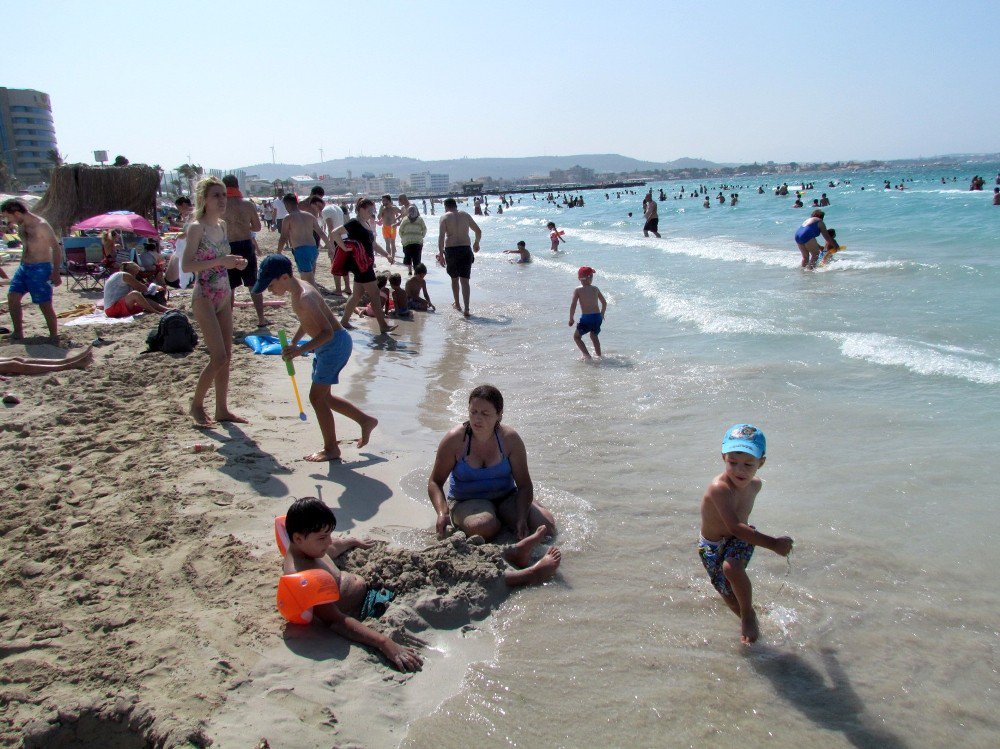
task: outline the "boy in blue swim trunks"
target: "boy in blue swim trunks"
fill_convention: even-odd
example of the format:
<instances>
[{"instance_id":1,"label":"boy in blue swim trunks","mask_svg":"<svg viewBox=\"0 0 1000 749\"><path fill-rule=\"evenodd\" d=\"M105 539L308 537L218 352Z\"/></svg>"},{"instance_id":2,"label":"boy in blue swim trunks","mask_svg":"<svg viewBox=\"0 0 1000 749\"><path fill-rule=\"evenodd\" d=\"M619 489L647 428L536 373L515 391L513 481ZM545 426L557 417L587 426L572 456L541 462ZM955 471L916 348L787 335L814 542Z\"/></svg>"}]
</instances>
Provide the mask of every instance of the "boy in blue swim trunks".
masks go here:
<instances>
[{"instance_id":1,"label":"boy in blue swim trunks","mask_svg":"<svg viewBox=\"0 0 1000 749\"><path fill-rule=\"evenodd\" d=\"M278 245L278 253L282 252L285 246L291 247L296 266L302 279L315 287L315 273L319 250L317 243L321 238L329 251L331 244L323 228L319 225L317 217L314 213L300 209L297 197L293 194L288 194L282 200L289 215L283 220ZM316 198L322 206L322 199Z\"/></svg>"},{"instance_id":2,"label":"boy in blue swim trunks","mask_svg":"<svg viewBox=\"0 0 1000 749\"><path fill-rule=\"evenodd\" d=\"M741 640L745 645L754 642L759 638L759 626L752 604L752 586L745 569L756 547L760 545L786 557L791 551L793 542L789 536L772 537L758 531L748 521L756 497L762 487L762 482L755 474L765 461L766 440L763 432L750 424L737 424L726 431L722 445L722 456L725 469L708 487L701 501L701 536L698 547L700 557L713 585L733 612L741 618Z\"/></svg>"},{"instance_id":3,"label":"boy in blue swim trunks","mask_svg":"<svg viewBox=\"0 0 1000 749\"><path fill-rule=\"evenodd\" d=\"M349 359L353 348L352 339L326 304L315 286L293 277L292 262L284 255L272 254L263 258L253 293L262 293L266 289L279 296L289 293L292 307L300 323L289 345L283 351L282 356L287 362L310 351L314 354L311 386L309 395L323 438L323 449L304 457L305 461L320 462L339 460L341 456L335 428L334 411L357 422L361 428L361 435L356 444L360 448L367 444L378 420L344 399L332 394L331 386L339 383L339 374ZM307 333L312 339L300 347L299 342Z\"/></svg>"},{"instance_id":4,"label":"boy in blue swim trunks","mask_svg":"<svg viewBox=\"0 0 1000 749\"><path fill-rule=\"evenodd\" d=\"M30 294L31 301L39 306L48 327L50 338L57 339L57 319L53 304L53 287L61 284L60 268L62 261L62 251L59 241L51 227L44 219L30 212L25 204L17 199L10 199L0 204L0 213L9 224L16 225L24 246L22 260L11 280L8 290L8 304L13 326L12 339L23 339L23 317L21 301L25 294Z\"/></svg>"},{"instance_id":5,"label":"boy in blue swim trunks","mask_svg":"<svg viewBox=\"0 0 1000 749\"><path fill-rule=\"evenodd\" d=\"M574 291L570 309L569 326L573 327L576 307L579 302L581 313L581 318L573 337L575 342L583 354L583 359L588 360L592 358L583 340L583 336L589 334L597 357L602 357L599 335L607 306L607 302L597 287L592 285L595 270L587 266L579 267L578 275L581 285Z\"/></svg>"}]
</instances>

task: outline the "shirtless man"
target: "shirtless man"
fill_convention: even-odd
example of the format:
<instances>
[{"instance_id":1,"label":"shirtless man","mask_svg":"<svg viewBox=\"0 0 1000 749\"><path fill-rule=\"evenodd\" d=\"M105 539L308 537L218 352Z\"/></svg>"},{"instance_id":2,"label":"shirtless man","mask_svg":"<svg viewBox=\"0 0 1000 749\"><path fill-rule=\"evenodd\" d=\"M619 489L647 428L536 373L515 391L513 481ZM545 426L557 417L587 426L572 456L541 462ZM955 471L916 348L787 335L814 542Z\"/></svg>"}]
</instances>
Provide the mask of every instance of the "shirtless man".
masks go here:
<instances>
[{"instance_id":1,"label":"shirtless man","mask_svg":"<svg viewBox=\"0 0 1000 749\"><path fill-rule=\"evenodd\" d=\"M390 257L390 262L394 263L396 252L395 240L397 231L397 226L403 215L393 204L391 196L387 194L382 196L381 201L381 205L376 219L382 224L382 235L386 243L386 249L389 253Z\"/></svg>"},{"instance_id":2,"label":"shirtless man","mask_svg":"<svg viewBox=\"0 0 1000 749\"><path fill-rule=\"evenodd\" d=\"M446 198L444 202L445 213L440 220L438 245L439 244L438 262L446 267L447 272L451 279L455 309L463 312L465 317L470 317L469 304L471 267L474 262L474 254L479 251L482 232L480 228L468 213L458 210L455 198ZM475 233L475 239L470 248L469 230ZM464 304L464 311L459 302L459 291L460 285Z\"/></svg>"},{"instance_id":3,"label":"shirtless man","mask_svg":"<svg viewBox=\"0 0 1000 749\"><path fill-rule=\"evenodd\" d=\"M246 266L241 270L232 269L228 270L229 281L233 300L237 286L244 285L251 290L257 278L257 258L251 234L261 231L261 222L256 208L251 201L243 198L235 175L225 175L222 180L227 189L227 200L224 218L229 242L232 254L239 255L247 260ZM257 316L258 327L265 327L270 323L264 316L263 295L250 293Z\"/></svg>"},{"instance_id":4,"label":"shirtless man","mask_svg":"<svg viewBox=\"0 0 1000 749\"><path fill-rule=\"evenodd\" d=\"M330 244L326 232L319 224L315 214L300 209L297 197L293 194L286 194L282 200L288 215L282 222L277 252L282 253L285 246L290 247L297 267L303 280L315 286L315 269L319 251L314 234L318 234L329 250ZM316 198L322 204L322 198Z\"/></svg>"},{"instance_id":5,"label":"shirtless man","mask_svg":"<svg viewBox=\"0 0 1000 749\"><path fill-rule=\"evenodd\" d=\"M650 194L649 198L644 204L644 214L646 221L643 228L644 237L648 237L651 231L657 238L662 238L658 231L658 211L657 204Z\"/></svg>"},{"instance_id":6,"label":"shirtless man","mask_svg":"<svg viewBox=\"0 0 1000 749\"><path fill-rule=\"evenodd\" d=\"M59 241L50 225L42 218L30 212L24 203L17 199L10 199L0 204L0 213L9 224L16 226L24 247L21 262L11 280L7 299L13 327L12 340L23 339L23 318L21 301L25 293L30 293L32 302L38 305L47 324L50 336L53 340L57 339L57 319L52 301L53 287L61 284L60 268L62 261L62 251Z\"/></svg>"}]
</instances>

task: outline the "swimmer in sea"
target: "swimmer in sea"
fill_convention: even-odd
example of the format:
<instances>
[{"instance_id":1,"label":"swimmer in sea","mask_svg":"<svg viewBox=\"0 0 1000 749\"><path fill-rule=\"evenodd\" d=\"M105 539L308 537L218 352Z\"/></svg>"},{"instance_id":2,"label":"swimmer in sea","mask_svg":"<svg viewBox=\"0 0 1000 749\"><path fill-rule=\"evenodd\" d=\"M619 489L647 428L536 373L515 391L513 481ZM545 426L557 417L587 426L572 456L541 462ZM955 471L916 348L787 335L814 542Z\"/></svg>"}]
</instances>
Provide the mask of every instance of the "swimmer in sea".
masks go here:
<instances>
[{"instance_id":1,"label":"swimmer in sea","mask_svg":"<svg viewBox=\"0 0 1000 749\"><path fill-rule=\"evenodd\" d=\"M526 248L526 243L523 241L518 241L516 249L504 251L504 254L515 254L519 256L518 259L511 261L519 264L532 262L530 253Z\"/></svg>"}]
</instances>

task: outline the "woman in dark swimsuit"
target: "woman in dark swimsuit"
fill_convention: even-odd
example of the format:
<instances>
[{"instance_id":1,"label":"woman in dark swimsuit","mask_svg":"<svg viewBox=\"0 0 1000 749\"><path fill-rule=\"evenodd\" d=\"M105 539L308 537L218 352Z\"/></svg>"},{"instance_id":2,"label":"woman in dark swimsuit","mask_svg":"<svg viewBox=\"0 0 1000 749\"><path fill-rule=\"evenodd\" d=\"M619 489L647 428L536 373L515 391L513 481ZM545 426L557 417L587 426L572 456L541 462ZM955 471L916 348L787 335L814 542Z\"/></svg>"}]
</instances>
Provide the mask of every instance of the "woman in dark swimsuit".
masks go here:
<instances>
[{"instance_id":1,"label":"woman in dark swimsuit","mask_svg":"<svg viewBox=\"0 0 1000 749\"><path fill-rule=\"evenodd\" d=\"M533 500L533 490L524 443L514 429L500 423L503 410L503 395L492 385L482 385L473 390L469 398L469 421L448 431L439 445L433 469L428 482L428 494L437 514L436 531L443 538L450 523L470 536L478 535L488 540L498 535L504 526L514 530L520 540L543 525L548 535L556 534L555 521L551 512Z\"/></svg>"}]
</instances>

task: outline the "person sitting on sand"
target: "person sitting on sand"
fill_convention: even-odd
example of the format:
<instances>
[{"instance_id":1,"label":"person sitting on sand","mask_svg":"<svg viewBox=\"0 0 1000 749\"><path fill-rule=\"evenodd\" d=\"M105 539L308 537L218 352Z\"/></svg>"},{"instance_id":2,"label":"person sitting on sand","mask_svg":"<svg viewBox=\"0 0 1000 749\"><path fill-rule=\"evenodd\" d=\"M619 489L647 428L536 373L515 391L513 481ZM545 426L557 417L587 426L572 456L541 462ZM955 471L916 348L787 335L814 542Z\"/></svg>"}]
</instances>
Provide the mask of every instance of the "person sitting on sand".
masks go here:
<instances>
[{"instance_id":1,"label":"person sitting on sand","mask_svg":"<svg viewBox=\"0 0 1000 749\"><path fill-rule=\"evenodd\" d=\"M82 352L62 359L33 358L25 357L0 357L0 375L37 375L72 369L84 369L92 363L93 357L92 346L88 345Z\"/></svg>"},{"instance_id":2,"label":"person sitting on sand","mask_svg":"<svg viewBox=\"0 0 1000 749\"><path fill-rule=\"evenodd\" d=\"M469 397L469 420L447 432L439 445L428 485L429 498L437 513L436 532L443 537L449 524L471 536L479 535L488 541L498 535L504 526L514 530L518 539L525 539L531 530L543 525L549 535L555 535L556 528L553 514L534 500L533 486L528 468L526 449L521 438L513 428L500 423L503 411L503 395L493 385L481 385L472 390ZM447 498L444 490L448 481Z\"/></svg>"},{"instance_id":3,"label":"person sitting on sand","mask_svg":"<svg viewBox=\"0 0 1000 749\"><path fill-rule=\"evenodd\" d=\"M518 255L518 259L511 261L519 264L530 263L532 258L529 251L527 250L525 241L518 241L517 244L516 249L504 251L504 254L514 254Z\"/></svg>"},{"instance_id":4,"label":"person sitting on sand","mask_svg":"<svg viewBox=\"0 0 1000 749\"><path fill-rule=\"evenodd\" d=\"M149 290L149 285L139 280L138 276L141 270L136 263L127 262L122 264L122 269L112 274L106 281L104 287L104 309L106 317L115 318L126 318L141 312L145 312L162 314L170 308L143 295Z\"/></svg>"},{"instance_id":5,"label":"person sitting on sand","mask_svg":"<svg viewBox=\"0 0 1000 749\"><path fill-rule=\"evenodd\" d=\"M427 269L426 265L421 262L415 265L413 269L414 273L413 277L409 278L405 286L409 308L415 311L434 311L435 307L430 300L426 282ZM419 297L422 293L423 298Z\"/></svg>"},{"instance_id":6,"label":"person sitting on sand","mask_svg":"<svg viewBox=\"0 0 1000 749\"><path fill-rule=\"evenodd\" d=\"M399 319L412 319L413 315L409 307L407 294L401 285L401 275L397 273L391 273L388 278L390 289L390 294L393 305L392 315Z\"/></svg>"},{"instance_id":7,"label":"person sitting on sand","mask_svg":"<svg viewBox=\"0 0 1000 749\"><path fill-rule=\"evenodd\" d=\"M283 359L290 361L307 352L314 352L311 387L309 395L323 439L323 449L304 457L308 462L322 462L340 459L341 454L336 433L334 412L344 415L358 423L361 429L361 435L357 442L358 449L366 445L379 421L348 401L332 394L331 386L339 383L339 374L351 356L353 343L349 333L345 330L312 284L293 277L291 261L285 255L271 254L262 261L253 293L261 294L265 289L278 296L289 293L292 308L300 323L288 346L282 352ZM312 339L300 347L299 342L305 334Z\"/></svg>"}]
</instances>

